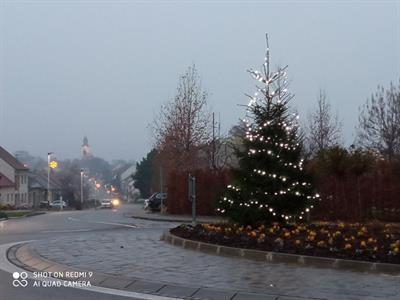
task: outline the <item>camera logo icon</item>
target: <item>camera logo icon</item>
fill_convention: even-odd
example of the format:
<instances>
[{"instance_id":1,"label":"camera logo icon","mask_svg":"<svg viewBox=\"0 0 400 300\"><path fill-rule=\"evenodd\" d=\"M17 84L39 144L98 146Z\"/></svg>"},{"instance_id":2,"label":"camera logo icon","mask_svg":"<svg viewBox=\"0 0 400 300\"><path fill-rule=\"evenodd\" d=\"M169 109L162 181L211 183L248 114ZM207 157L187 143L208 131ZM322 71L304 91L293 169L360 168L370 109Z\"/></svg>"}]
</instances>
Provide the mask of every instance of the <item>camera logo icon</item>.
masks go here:
<instances>
[{"instance_id":1,"label":"camera logo icon","mask_svg":"<svg viewBox=\"0 0 400 300\"><path fill-rule=\"evenodd\" d=\"M14 272L12 275L13 279L12 283L14 287L20 287L18 286L25 287L28 285L28 281L26 280L28 277L28 276L27 272Z\"/></svg>"}]
</instances>

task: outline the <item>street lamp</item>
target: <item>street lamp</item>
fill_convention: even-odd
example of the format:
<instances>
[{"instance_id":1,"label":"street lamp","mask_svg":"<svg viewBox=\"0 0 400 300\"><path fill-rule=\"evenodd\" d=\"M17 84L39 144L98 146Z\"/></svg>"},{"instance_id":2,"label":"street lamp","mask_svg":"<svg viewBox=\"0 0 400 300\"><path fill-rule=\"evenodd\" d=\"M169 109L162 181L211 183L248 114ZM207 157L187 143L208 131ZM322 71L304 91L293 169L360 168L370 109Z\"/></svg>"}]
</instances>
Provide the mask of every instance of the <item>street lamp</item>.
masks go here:
<instances>
[{"instance_id":1,"label":"street lamp","mask_svg":"<svg viewBox=\"0 0 400 300\"><path fill-rule=\"evenodd\" d=\"M51 166L50 168L51 155L54 153L52 152L48 152L47 157L48 164L47 165L48 169L47 184L47 197L48 207L50 207L50 176Z\"/></svg>"},{"instance_id":2,"label":"street lamp","mask_svg":"<svg viewBox=\"0 0 400 300\"><path fill-rule=\"evenodd\" d=\"M81 190L80 200L81 204L81 210L83 207L83 183L84 169L82 169L80 170Z\"/></svg>"}]
</instances>

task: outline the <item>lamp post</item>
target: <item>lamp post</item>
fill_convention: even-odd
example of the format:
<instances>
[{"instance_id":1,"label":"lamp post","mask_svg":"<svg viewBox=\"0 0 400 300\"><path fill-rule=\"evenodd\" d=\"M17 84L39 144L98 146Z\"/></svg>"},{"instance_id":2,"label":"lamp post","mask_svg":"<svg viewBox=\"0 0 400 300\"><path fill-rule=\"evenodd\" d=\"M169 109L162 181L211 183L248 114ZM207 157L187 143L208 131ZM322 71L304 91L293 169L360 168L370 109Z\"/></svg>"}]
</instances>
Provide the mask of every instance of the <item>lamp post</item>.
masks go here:
<instances>
[{"instance_id":1,"label":"lamp post","mask_svg":"<svg viewBox=\"0 0 400 300\"><path fill-rule=\"evenodd\" d=\"M50 207L50 176L51 166L50 168L51 154L52 156L53 152L48 152L47 157L47 161L48 161L47 165L48 169L47 184L47 197L48 207Z\"/></svg>"},{"instance_id":2,"label":"lamp post","mask_svg":"<svg viewBox=\"0 0 400 300\"><path fill-rule=\"evenodd\" d=\"M81 205L81 209L83 209L83 183L84 169L81 169L80 172L80 178L81 188L80 199Z\"/></svg>"}]
</instances>

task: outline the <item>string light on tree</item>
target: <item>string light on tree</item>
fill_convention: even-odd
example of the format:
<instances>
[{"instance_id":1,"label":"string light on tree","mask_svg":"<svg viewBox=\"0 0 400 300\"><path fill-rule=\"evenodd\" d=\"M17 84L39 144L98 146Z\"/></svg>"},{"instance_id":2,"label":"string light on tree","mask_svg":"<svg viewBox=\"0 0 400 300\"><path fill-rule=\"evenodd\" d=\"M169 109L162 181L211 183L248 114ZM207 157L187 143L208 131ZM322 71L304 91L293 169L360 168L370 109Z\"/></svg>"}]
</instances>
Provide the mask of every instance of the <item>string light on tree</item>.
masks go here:
<instances>
[{"instance_id":1,"label":"string light on tree","mask_svg":"<svg viewBox=\"0 0 400 300\"><path fill-rule=\"evenodd\" d=\"M245 135L243 139L243 147L238 151L239 167L234 172L234 179L232 184L228 185L224 196L220 201L217 211L241 223L250 223L280 221L287 222L303 219L305 214L309 213L321 196L314 193L312 182L303 169L304 161L301 156L302 148L302 141L299 134L299 114L290 112L289 103L293 98L288 89L288 82L286 78L287 66L279 69L272 73L270 69L270 53L267 35L267 48L265 58L265 62L262 66L262 71L254 70L247 70L257 83L256 90L253 95L245 95L250 99L246 108L246 116L243 120L245 127Z\"/></svg>"}]
</instances>

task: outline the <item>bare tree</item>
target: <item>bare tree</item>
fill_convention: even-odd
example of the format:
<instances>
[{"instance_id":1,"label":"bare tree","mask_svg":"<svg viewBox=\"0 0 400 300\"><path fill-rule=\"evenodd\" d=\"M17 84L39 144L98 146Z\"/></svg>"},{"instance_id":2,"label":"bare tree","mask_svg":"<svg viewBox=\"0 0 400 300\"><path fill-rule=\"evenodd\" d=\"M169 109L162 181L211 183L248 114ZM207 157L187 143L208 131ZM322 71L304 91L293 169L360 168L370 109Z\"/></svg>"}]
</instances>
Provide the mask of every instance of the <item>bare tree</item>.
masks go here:
<instances>
[{"instance_id":1,"label":"bare tree","mask_svg":"<svg viewBox=\"0 0 400 300\"><path fill-rule=\"evenodd\" d=\"M340 144L341 140L341 131L342 125L338 118L337 114L333 114L331 110L331 106L324 91L320 90L317 101L317 107L314 111L309 114L308 119L308 125L307 127L308 131L306 141L309 154L314 155L318 154L321 151L330 147Z\"/></svg>"},{"instance_id":2,"label":"bare tree","mask_svg":"<svg viewBox=\"0 0 400 300\"><path fill-rule=\"evenodd\" d=\"M191 65L180 79L175 97L169 102L162 106L159 116L156 117L153 124L156 147L161 151L165 161L185 169L189 169L196 166L199 161L199 148L208 143L211 139L211 115L207 107L207 103L208 93L202 88L200 78L194 65Z\"/></svg>"},{"instance_id":3,"label":"bare tree","mask_svg":"<svg viewBox=\"0 0 400 300\"><path fill-rule=\"evenodd\" d=\"M221 170L228 166L230 161L232 160L233 152L230 144L230 140L228 137L221 134L221 124L219 120L218 123L215 119L215 115L216 114L212 113L212 138L208 144L204 147L204 152L207 156L208 162L209 167L213 170Z\"/></svg>"},{"instance_id":4,"label":"bare tree","mask_svg":"<svg viewBox=\"0 0 400 300\"><path fill-rule=\"evenodd\" d=\"M362 108L359 118L359 124L357 136L357 144L366 148L375 150L391 160L396 155L400 155L400 79L398 87L391 83L388 90L379 85L377 90Z\"/></svg>"}]
</instances>

